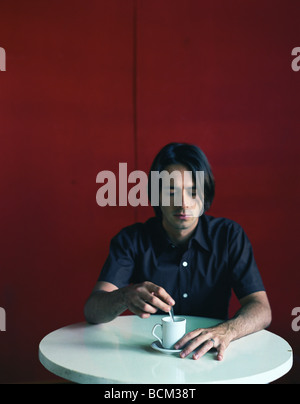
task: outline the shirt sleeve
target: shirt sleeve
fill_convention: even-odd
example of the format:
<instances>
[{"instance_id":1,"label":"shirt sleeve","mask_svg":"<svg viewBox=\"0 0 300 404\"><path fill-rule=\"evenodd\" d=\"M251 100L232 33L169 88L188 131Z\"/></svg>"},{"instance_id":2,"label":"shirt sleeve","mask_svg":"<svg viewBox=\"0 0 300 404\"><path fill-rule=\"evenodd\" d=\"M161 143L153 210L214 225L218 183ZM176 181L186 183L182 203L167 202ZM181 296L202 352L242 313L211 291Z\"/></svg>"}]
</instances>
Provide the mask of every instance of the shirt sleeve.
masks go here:
<instances>
[{"instance_id":1,"label":"shirt sleeve","mask_svg":"<svg viewBox=\"0 0 300 404\"><path fill-rule=\"evenodd\" d=\"M232 287L238 299L245 297L250 294L260 291L265 291L262 279L255 261L252 247L248 238L244 231L239 225L235 224L234 229L232 229L229 245L229 262L232 280Z\"/></svg>"},{"instance_id":2,"label":"shirt sleeve","mask_svg":"<svg viewBox=\"0 0 300 404\"><path fill-rule=\"evenodd\" d=\"M109 282L113 284L119 288L129 285L134 271L135 265L132 237L133 237L127 229L124 229L112 239L110 245L109 254L101 271L98 281L102 281Z\"/></svg>"}]
</instances>

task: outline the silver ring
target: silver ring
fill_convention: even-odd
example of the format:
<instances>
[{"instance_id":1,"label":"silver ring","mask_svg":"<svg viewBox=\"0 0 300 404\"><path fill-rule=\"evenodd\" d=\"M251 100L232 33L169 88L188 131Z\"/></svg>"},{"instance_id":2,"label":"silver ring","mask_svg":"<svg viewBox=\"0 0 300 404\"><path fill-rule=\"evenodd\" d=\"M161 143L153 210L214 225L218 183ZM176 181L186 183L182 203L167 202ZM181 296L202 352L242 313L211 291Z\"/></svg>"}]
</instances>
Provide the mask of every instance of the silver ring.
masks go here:
<instances>
[{"instance_id":1,"label":"silver ring","mask_svg":"<svg viewBox=\"0 0 300 404\"><path fill-rule=\"evenodd\" d=\"M212 338L208 340L213 342L213 348L215 344L214 338L213 340Z\"/></svg>"}]
</instances>

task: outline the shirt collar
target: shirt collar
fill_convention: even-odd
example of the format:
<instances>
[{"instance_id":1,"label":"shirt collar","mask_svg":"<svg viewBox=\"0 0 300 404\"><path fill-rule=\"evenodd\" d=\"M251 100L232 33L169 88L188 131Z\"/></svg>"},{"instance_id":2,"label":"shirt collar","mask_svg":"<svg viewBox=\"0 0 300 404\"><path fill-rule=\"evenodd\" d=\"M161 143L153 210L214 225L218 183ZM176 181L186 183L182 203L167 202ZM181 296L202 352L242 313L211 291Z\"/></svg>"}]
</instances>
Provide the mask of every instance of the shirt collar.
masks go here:
<instances>
[{"instance_id":1,"label":"shirt collar","mask_svg":"<svg viewBox=\"0 0 300 404\"><path fill-rule=\"evenodd\" d=\"M206 219L204 213L199 219L197 226L193 235L189 242L189 248L193 242L207 251L211 250L206 234L206 225L205 227ZM160 251L162 252L164 249L170 246L174 247L173 243L170 240L165 230L162 225L161 220L157 219L156 226L156 236L155 238Z\"/></svg>"},{"instance_id":2,"label":"shirt collar","mask_svg":"<svg viewBox=\"0 0 300 404\"><path fill-rule=\"evenodd\" d=\"M193 236L192 237L190 241L190 243L194 241L201 247L207 251L211 250L207 235L206 226L206 218L204 214L199 218L199 220Z\"/></svg>"}]
</instances>

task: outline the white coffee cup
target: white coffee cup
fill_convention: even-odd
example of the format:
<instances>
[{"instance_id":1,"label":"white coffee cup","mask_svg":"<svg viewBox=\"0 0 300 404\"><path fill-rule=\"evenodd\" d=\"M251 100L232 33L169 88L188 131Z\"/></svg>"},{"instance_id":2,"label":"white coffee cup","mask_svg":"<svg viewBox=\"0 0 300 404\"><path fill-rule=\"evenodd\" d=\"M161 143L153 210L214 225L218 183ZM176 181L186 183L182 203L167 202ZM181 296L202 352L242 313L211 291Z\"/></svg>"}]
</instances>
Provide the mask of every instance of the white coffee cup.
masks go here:
<instances>
[{"instance_id":1,"label":"white coffee cup","mask_svg":"<svg viewBox=\"0 0 300 404\"><path fill-rule=\"evenodd\" d=\"M184 336L186 332L186 319L184 318L175 316L175 321L172 321L171 316L167 317L163 317L161 320L162 324L157 324L153 327L152 331L152 335L158 339L164 349L173 349L176 342L180 340ZM161 327L161 337L156 334L155 331L157 327Z\"/></svg>"}]
</instances>

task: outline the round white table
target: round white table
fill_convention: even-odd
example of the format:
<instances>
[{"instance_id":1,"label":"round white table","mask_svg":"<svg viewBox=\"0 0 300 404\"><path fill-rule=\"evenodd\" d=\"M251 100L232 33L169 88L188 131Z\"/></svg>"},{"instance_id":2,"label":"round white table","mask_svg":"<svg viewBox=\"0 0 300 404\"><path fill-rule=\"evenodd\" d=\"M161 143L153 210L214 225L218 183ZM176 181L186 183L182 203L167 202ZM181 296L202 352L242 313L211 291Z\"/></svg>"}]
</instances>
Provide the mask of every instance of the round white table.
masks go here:
<instances>
[{"instance_id":1,"label":"round white table","mask_svg":"<svg viewBox=\"0 0 300 404\"><path fill-rule=\"evenodd\" d=\"M270 332L264 330L232 342L225 352L224 360L220 362L216 360L216 351L211 351L197 361L193 360L191 355L183 359L179 357L179 353L167 354L155 350L150 346L154 339L151 333L154 324L159 323L162 316L153 315L148 319L141 319L136 316L120 316L108 324L92 325L81 323L68 326L51 333L42 340L39 347L39 360L45 368L56 375L73 382L84 384L103 384L107 383L138 384L210 384L233 383L266 384L279 378L290 370L293 362L292 349L284 339ZM218 320L196 317L185 316L187 320L187 332L197 328L206 328L217 324Z\"/></svg>"}]
</instances>

